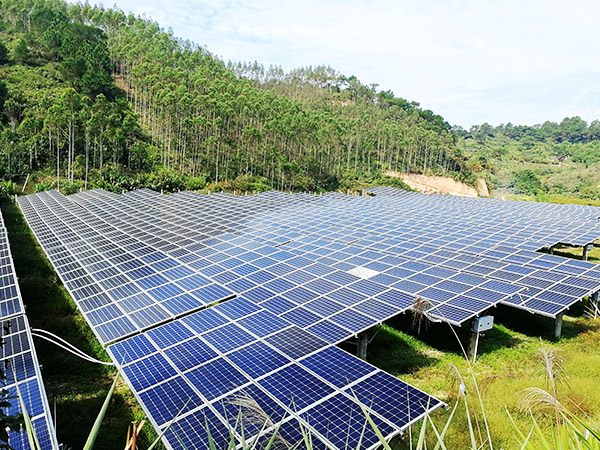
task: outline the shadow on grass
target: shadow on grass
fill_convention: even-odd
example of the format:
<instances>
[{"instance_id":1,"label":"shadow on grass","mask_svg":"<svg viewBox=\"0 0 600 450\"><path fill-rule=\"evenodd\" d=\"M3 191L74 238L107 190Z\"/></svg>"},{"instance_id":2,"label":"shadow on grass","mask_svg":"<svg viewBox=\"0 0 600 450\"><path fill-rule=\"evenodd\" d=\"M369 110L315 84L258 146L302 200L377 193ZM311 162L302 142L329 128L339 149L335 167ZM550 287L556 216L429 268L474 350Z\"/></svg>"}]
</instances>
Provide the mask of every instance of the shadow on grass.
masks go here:
<instances>
[{"instance_id":1,"label":"shadow on grass","mask_svg":"<svg viewBox=\"0 0 600 450\"><path fill-rule=\"evenodd\" d=\"M9 201L3 200L0 206L8 233L11 250L28 319L32 328L40 328L56 334L97 359L108 361L108 357L79 312L34 238L18 208ZM65 444L65 448L82 448L106 397L114 376L114 368L91 363L78 358L45 341L34 338L36 351L42 370L42 376L51 408L56 398L58 442ZM111 450L124 447L128 424L143 417L143 413L126 385L122 382L113 396L95 445L94 450ZM149 424L138 440L146 449L155 433ZM155 448L165 449L161 444Z\"/></svg>"},{"instance_id":2,"label":"shadow on grass","mask_svg":"<svg viewBox=\"0 0 600 450\"><path fill-rule=\"evenodd\" d=\"M426 354L422 345L410 336L405 335L387 327L382 327L369 345L367 359L371 363L385 371L392 374L404 374L413 372L425 367L436 364L439 360L436 358Z\"/></svg>"},{"instance_id":3,"label":"shadow on grass","mask_svg":"<svg viewBox=\"0 0 600 450\"><path fill-rule=\"evenodd\" d=\"M390 327L404 333L430 347L441 352L450 353L464 358L463 347L465 352L468 352L470 337L471 339L471 326L470 321L461 327L452 327L446 323L430 323L426 326L422 325L420 332L413 326L412 314L406 314L394 318L385 323ZM484 333L479 342L478 350L478 354L481 355L505 348L511 348L517 346L521 341L518 337L513 335L499 327L496 327Z\"/></svg>"},{"instance_id":4,"label":"shadow on grass","mask_svg":"<svg viewBox=\"0 0 600 450\"><path fill-rule=\"evenodd\" d=\"M495 323L499 323L512 330L530 337L540 337L546 340L554 340L554 334L555 320L551 318L535 314L505 305L498 305L494 311ZM580 320L584 310L583 302L580 302L567 311L566 317L563 321L562 334L562 340L575 338L582 333L589 331L594 328L593 324L585 320ZM576 320L568 320L572 318Z\"/></svg>"},{"instance_id":5,"label":"shadow on grass","mask_svg":"<svg viewBox=\"0 0 600 450\"><path fill-rule=\"evenodd\" d=\"M389 373L396 375L410 373L439 362L437 358L427 355L424 350L424 346L411 336L405 334L396 330L386 324L380 328L371 328L370 333L371 341L368 346L367 357L368 362ZM341 348L352 354L356 354L357 350L356 342L347 341L339 345Z\"/></svg>"}]
</instances>

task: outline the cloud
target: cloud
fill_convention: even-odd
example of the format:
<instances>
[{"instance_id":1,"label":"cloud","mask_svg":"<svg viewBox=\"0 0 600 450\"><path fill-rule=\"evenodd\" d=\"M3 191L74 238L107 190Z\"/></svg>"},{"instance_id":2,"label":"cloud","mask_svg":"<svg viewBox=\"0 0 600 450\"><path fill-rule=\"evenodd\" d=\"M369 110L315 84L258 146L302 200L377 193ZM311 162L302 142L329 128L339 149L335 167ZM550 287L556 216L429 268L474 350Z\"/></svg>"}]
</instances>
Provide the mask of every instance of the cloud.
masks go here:
<instances>
[{"instance_id":1,"label":"cloud","mask_svg":"<svg viewBox=\"0 0 600 450\"><path fill-rule=\"evenodd\" d=\"M597 79L600 72L600 58L596 57L596 19L600 13L600 4L594 1L530 0L509 0L495 2L475 0L343 0L305 0L301 2L286 0L255 0L251 2L232 0L171 0L168 7L157 0L117 0L117 6L124 10L153 17L162 27L171 27L177 36L194 41L225 60L259 61L265 65L281 65L287 70L301 66L327 64L348 75L354 74L365 83L378 83L381 89L390 89L400 96L420 102L423 106L443 115L450 122L467 127L473 123L492 122L535 123L546 120L561 120L563 116L577 114L588 120L590 92L598 91Z\"/></svg>"}]
</instances>

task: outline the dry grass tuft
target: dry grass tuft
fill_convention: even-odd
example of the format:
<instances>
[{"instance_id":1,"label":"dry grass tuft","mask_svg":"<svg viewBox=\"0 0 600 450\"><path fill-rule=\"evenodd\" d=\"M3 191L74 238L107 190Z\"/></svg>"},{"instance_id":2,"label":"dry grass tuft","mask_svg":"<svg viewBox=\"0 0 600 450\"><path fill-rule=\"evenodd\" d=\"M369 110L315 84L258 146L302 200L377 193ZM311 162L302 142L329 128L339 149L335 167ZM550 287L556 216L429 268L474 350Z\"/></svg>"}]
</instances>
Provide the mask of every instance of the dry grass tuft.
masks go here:
<instances>
[{"instance_id":1,"label":"dry grass tuft","mask_svg":"<svg viewBox=\"0 0 600 450\"><path fill-rule=\"evenodd\" d=\"M261 430L268 429L274 426L274 423L270 417L252 396L243 390L233 396L226 402L239 407L239 411L238 422L242 424L250 424L258 426ZM289 442L280 435L276 430L271 431L275 434L272 449L285 450L291 449L295 446Z\"/></svg>"},{"instance_id":2,"label":"dry grass tuft","mask_svg":"<svg viewBox=\"0 0 600 450\"><path fill-rule=\"evenodd\" d=\"M430 302L427 300L419 297L414 300L412 311L413 311L413 316L412 327L417 329L417 334L420 334L421 330L421 327L423 324L426 331L429 324L427 316L427 312L430 307Z\"/></svg>"}]
</instances>

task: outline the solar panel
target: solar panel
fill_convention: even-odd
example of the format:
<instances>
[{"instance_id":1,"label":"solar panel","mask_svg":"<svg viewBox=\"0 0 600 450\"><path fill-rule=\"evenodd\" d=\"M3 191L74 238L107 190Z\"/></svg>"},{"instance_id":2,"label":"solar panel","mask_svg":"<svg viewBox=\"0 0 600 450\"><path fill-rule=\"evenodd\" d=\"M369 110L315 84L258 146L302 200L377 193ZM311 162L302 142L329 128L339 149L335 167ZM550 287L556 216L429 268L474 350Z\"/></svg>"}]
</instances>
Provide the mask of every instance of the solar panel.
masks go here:
<instances>
[{"instance_id":1,"label":"solar panel","mask_svg":"<svg viewBox=\"0 0 600 450\"><path fill-rule=\"evenodd\" d=\"M363 410L348 389L361 384L376 376L380 370L337 348L298 327L291 326L270 334L263 329L258 333L248 333L250 340L243 339L235 349L214 339L216 330L230 331L232 325L240 327L254 317L264 319L269 312L262 310L234 319L212 331L206 327L195 330L190 326L192 317L207 316L205 323L220 315L211 308L108 346L112 359L120 365L125 378L155 427L161 431L180 409L180 415L166 434L166 441L176 449L181 443L197 445L208 442L208 431L216 443L228 441L234 425L240 414L244 414L243 406L253 402L263 411L268 411L268 425L264 427L254 421L245 427L246 439L260 439L259 434L285 423L287 431L283 436L300 432L301 426L331 448L344 448L342 427L334 433L324 433L323 423L316 421L331 406L331 395L335 396L337 405L350 409L345 412L349 425L366 419ZM408 424L423 417L426 410L430 412L444 404L415 389L413 394L429 403L417 416L406 408L404 422L390 422L373 410L373 403L363 405L388 437L398 434ZM407 385L399 380L388 394L393 399L396 391L401 394L395 401L405 402ZM371 429L367 448L373 448L380 443ZM350 439L354 439L353 431L347 430ZM253 327L266 322L257 320ZM237 341L238 335L234 332L232 339Z\"/></svg>"},{"instance_id":2,"label":"solar panel","mask_svg":"<svg viewBox=\"0 0 600 450\"><path fill-rule=\"evenodd\" d=\"M2 216L0 216L0 351L5 379L2 387L6 393L6 400L11 404L2 408L2 413L11 416L23 413L17 393L17 389L21 396L27 412L31 418L34 429L42 449L46 450L58 448L55 431L50 420L50 412L30 329L27 318L24 314L24 310L11 253L7 233ZM13 448L18 450L30 448L26 432L23 428L20 432L8 431L9 443Z\"/></svg>"}]
</instances>

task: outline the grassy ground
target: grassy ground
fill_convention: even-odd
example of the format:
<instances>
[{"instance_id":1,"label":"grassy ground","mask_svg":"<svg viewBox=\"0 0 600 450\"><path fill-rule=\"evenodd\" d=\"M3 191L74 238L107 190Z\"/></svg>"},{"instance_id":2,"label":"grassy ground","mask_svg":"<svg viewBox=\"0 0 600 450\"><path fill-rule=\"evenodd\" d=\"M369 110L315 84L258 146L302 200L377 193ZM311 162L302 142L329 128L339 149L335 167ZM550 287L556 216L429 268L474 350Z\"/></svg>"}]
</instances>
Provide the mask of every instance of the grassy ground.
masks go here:
<instances>
[{"instance_id":1,"label":"grassy ground","mask_svg":"<svg viewBox=\"0 0 600 450\"><path fill-rule=\"evenodd\" d=\"M575 310L564 319L563 338L558 342L550 341L554 325L551 320L506 307L498 307L493 313L496 325L481 341L478 362L471 368L463 357L456 337L447 324L434 324L418 333L412 325L412 317L407 314L394 319L383 326L369 347L369 361L387 371L453 405L457 396L456 378L450 374L450 365L456 366L467 382L469 407L473 411L480 410L471 377L471 369L482 393L484 408L489 421L493 445L497 449L520 448L506 412L510 411L520 427L528 433L530 418L518 409L523 389L532 386L545 387L541 366L535 355L541 343L557 349L563 358L568 382L559 386L561 401L573 410L582 410L594 425L600 423L600 390L596 388L600 373L600 324L594 320L581 318L582 308ZM96 358L109 360L55 274L15 205L4 200L1 205L11 244L22 293L32 327L45 329L61 336ZM82 448L114 375L113 370L83 361L43 341L36 341L38 356L43 367L43 377L51 404L56 400L59 441L74 449ZM126 385L121 381L94 449L115 449L124 447L128 423L143 418L143 413ZM467 420L462 407L450 426L446 444L448 448L468 448ZM139 448L147 448L155 435L148 424L139 442ZM410 449L410 439L396 439L392 446L396 450ZM448 417L449 412L439 411L433 415L440 430ZM466 347L469 337L469 329L459 327L455 332ZM552 419L538 413L540 423L549 429ZM600 261L600 249L595 248L589 260ZM581 249L561 249L562 252L580 255ZM355 352L355 347L346 344L344 348Z\"/></svg>"},{"instance_id":2,"label":"grassy ground","mask_svg":"<svg viewBox=\"0 0 600 450\"><path fill-rule=\"evenodd\" d=\"M108 356L99 344L52 268L16 206L4 198L0 204L8 233L16 270L28 318L32 328L41 328L60 336L95 358L108 361ZM51 408L56 404L58 441L65 444L65 448L82 449L114 377L114 369L82 360L43 340L35 340L35 346L40 363L43 367L42 374ZM94 449L99 450L113 450L125 447L128 424L134 420L140 420L144 415L125 383L120 381ZM139 441L141 448L147 448L155 435L149 423Z\"/></svg>"},{"instance_id":3,"label":"grassy ground","mask_svg":"<svg viewBox=\"0 0 600 450\"><path fill-rule=\"evenodd\" d=\"M561 247L563 248L558 248L554 250L554 254L567 257L571 257L581 259L582 255L582 248ZM588 254L588 262L600 263L600 247L594 247ZM600 243L596 244L600 245Z\"/></svg>"},{"instance_id":4,"label":"grassy ground","mask_svg":"<svg viewBox=\"0 0 600 450\"><path fill-rule=\"evenodd\" d=\"M564 361L564 367L568 380L559 386L559 400L573 411L583 411L580 416L589 415L592 424L600 424L600 391L596 388L600 375L600 323L591 319L584 319L576 315L564 317L563 339L556 343L547 338L553 333L553 321L506 307L500 307L494 312L496 324L480 341L479 357L475 365L471 366L466 362L456 338L447 324L435 324L417 336L409 315L392 320L381 329L369 347L369 362L432 394L445 401L452 407L456 401L458 384L450 365L455 366L466 380L469 410L477 412L481 410L472 379L473 374L480 389L494 448L510 449L520 448L506 411L510 413L526 435L531 427L529 415L520 411L518 406L523 396L523 389L534 386L546 388L543 368L536 356L538 348L542 345L557 349ZM446 441L447 448L469 448L468 424L462 404L450 427ZM433 417L438 429L442 429L450 413L438 410ZM552 423L552 415L536 412L536 417L548 432ZM410 448L410 439L396 439L393 446L397 450ZM468 329L456 329L458 336L466 347L469 336ZM482 425L482 414L475 414ZM483 424L481 433L485 435Z\"/></svg>"}]
</instances>

